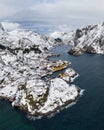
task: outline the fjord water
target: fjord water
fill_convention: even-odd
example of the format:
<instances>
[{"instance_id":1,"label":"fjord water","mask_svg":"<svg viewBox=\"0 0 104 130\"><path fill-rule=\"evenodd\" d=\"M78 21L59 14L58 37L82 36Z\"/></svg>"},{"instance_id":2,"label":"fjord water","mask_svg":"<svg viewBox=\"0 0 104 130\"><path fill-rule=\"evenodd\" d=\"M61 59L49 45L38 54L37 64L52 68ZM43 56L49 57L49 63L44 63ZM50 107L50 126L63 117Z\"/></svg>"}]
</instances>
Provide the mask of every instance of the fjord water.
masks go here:
<instances>
[{"instance_id":1,"label":"fjord water","mask_svg":"<svg viewBox=\"0 0 104 130\"><path fill-rule=\"evenodd\" d=\"M85 90L84 95L80 97L77 103L71 107L67 109L65 109L51 118L50 119L46 118L39 120L35 120L35 121L27 119L25 114L22 112L16 109L12 108L9 102L8 101L0 100L0 130L104 130L104 55L96 55L86 54L77 57L75 56L68 55L69 46L60 46L53 49L52 48L52 52L59 53L61 54L61 56L56 58L51 58L51 60L55 60L59 59L71 61L72 63L70 66L76 70L79 74L79 77L75 79L74 84Z\"/></svg>"}]
</instances>

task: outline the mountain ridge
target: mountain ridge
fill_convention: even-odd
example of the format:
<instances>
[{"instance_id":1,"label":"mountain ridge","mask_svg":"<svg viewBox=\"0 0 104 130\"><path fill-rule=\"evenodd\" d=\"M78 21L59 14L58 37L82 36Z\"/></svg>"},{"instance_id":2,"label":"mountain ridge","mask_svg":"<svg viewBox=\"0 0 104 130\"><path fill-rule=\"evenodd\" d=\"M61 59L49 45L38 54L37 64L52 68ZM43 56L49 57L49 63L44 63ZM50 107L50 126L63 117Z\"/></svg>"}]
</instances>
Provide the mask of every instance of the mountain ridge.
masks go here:
<instances>
[{"instance_id":1,"label":"mountain ridge","mask_svg":"<svg viewBox=\"0 0 104 130\"><path fill-rule=\"evenodd\" d=\"M104 54L104 23L96 25L92 25L86 26L87 27L80 29L76 29L78 30L67 33L60 33L58 32L51 34L51 37L55 38L59 38L63 40L61 41L64 42L66 44L72 45L73 46L71 50L70 49L69 53L75 55L80 55L84 53L84 52L93 53Z\"/></svg>"}]
</instances>

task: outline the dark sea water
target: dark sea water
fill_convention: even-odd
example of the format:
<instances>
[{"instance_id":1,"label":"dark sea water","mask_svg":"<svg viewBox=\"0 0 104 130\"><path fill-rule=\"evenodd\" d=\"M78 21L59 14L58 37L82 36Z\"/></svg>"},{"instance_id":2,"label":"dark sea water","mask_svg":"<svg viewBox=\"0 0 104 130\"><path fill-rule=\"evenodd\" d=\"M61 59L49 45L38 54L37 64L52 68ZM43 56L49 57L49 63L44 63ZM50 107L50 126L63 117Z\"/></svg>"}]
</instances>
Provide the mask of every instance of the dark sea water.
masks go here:
<instances>
[{"instance_id":1,"label":"dark sea water","mask_svg":"<svg viewBox=\"0 0 104 130\"><path fill-rule=\"evenodd\" d=\"M52 52L59 53L61 53L60 59L66 60L70 61L72 62L71 67L75 69L79 74L80 75L74 82L76 85L83 89L85 89L84 95L80 98L76 104L69 108L64 110L57 114L53 117L49 119L46 118L39 120L32 121L26 118L26 115L22 112L16 109L12 108L9 102L8 101L0 100L0 130L104 130L104 55L95 55L87 54L87 53L82 56L77 57L66 54L69 49L69 46L60 46L53 49ZM52 59L51 57L51 60L55 60L60 58L56 58Z\"/></svg>"}]
</instances>

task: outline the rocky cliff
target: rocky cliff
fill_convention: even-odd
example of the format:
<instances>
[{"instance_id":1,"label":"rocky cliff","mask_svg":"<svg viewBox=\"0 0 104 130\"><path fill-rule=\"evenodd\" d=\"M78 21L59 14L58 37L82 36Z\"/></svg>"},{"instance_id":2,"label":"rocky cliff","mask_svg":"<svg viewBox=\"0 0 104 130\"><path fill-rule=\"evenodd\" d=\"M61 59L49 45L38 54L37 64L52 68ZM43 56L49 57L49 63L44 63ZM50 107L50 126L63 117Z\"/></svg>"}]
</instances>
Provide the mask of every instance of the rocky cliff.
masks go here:
<instances>
[{"instance_id":1,"label":"rocky cliff","mask_svg":"<svg viewBox=\"0 0 104 130\"><path fill-rule=\"evenodd\" d=\"M96 54L94 53L104 54L104 22L103 24L95 25L91 25L81 29L78 29L75 31L67 33L58 33L56 32L51 34L51 37L55 38L59 38L61 39L63 43L68 44L73 46L71 50L70 49L69 53L75 55L79 55L83 54L83 52L93 53Z\"/></svg>"}]
</instances>

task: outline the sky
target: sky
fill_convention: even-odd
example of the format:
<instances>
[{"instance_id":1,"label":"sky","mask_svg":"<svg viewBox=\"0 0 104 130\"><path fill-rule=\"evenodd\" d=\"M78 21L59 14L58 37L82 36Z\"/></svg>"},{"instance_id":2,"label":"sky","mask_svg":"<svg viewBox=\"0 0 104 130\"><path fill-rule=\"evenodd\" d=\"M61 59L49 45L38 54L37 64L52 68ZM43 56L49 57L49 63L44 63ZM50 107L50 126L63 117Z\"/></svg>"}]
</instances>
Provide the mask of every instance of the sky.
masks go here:
<instances>
[{"instance_id":1,"label":"sky","mask_svg":"<svg viewBox=\"0 0 104 130\"><path fill-rule=\"evenodd\" d=\"M57 26L61 29L63 28L67 28L67 26L71 28L76 28L86 26L84 25L95 24L100 23L104 21L104 13L103 15L104 9L104 0L0 0L0 21L7 21L5 20L14 21L37 21L45 23L52 25Z\"/></svg>"}]
</instances>

